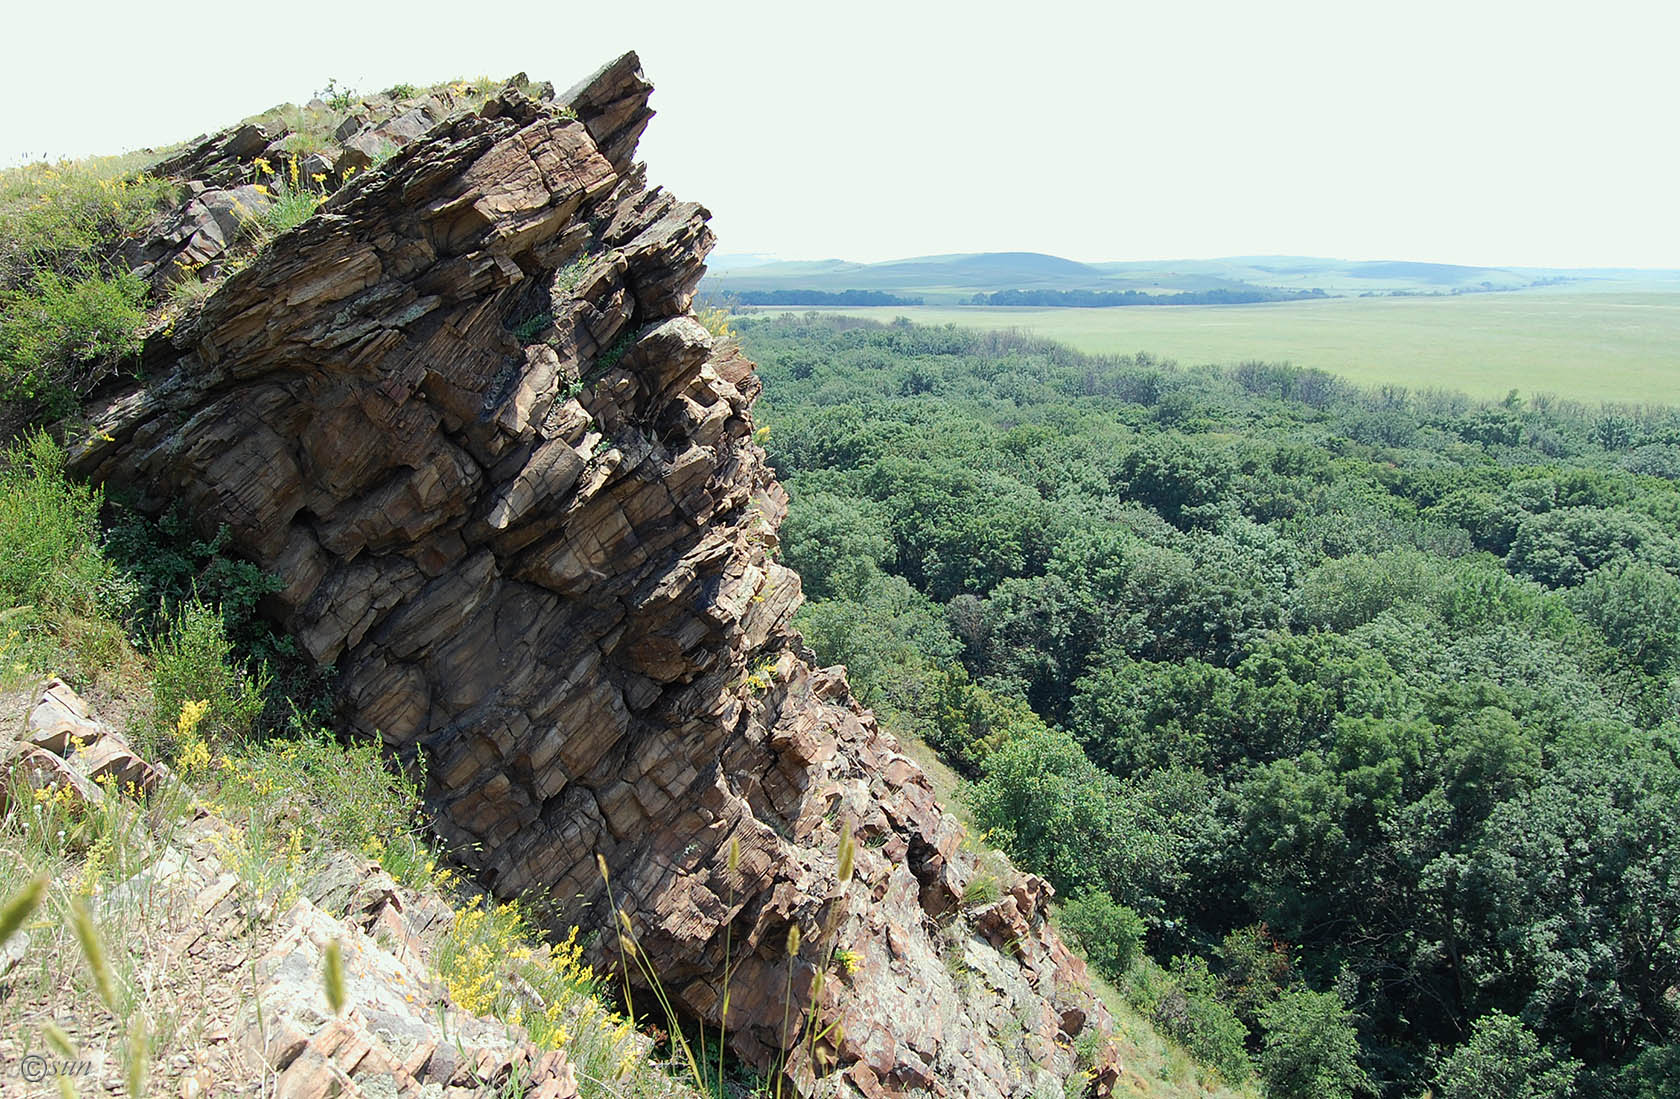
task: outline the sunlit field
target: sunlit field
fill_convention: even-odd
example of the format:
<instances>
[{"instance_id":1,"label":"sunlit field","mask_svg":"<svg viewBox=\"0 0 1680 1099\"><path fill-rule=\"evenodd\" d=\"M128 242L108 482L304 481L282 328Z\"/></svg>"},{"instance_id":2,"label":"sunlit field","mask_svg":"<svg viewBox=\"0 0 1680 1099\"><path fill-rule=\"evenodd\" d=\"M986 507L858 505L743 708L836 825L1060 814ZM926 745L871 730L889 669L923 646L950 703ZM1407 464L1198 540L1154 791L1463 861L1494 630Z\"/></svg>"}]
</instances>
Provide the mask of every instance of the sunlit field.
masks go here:
<instances>
[{"instance_id":1,"label":"sunlit field","mask_svg":"<svg viewBox=\"0 0 1680 1099\"><path fill-rule=\"evenodd\" d=\"M1329 370L1364 384L1454 388L1482 397L1503 397L1510 389L1591 401L1680 403L1680 294L1649 293L1604 294L1521 292L1480 294L1443 298L1347 298L1261 305L1035 309L934 307L892 307L825 310L887 321L900 314L920 323L1023 329L1092 352L1150 352L1186 364L1282 361Z\"/></svg>"}]
</instances>

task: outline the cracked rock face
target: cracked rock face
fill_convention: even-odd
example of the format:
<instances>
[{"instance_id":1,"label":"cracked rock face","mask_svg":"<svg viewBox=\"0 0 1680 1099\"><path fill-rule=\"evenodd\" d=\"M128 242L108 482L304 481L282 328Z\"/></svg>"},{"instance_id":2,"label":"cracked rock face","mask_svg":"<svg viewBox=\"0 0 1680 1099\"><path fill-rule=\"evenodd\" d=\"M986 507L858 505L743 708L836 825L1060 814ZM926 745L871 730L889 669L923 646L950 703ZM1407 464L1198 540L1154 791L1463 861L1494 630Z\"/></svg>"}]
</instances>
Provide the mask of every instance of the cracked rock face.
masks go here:
<instances>
[{"instance_id":1,"label":"cracked rock face","mask_svg":"<svg viewBox=\"0 0 1680 1099\"><path fill-rule=\"evenodd\" d=\"M978 867L923 774L851 697L842 669L813 670L788 622L800 599L799 578L773 559L786 498L752 439L753 367L688 312L712 239L705 210L647 185L633 151L652 113L636 57L628 54L559 98L503 90L477 113L445 116L377 168L360 175L216 290L196 316L146 340L146 386L103 396L72 464L157 510L179 501L207 531L225 523L240 551L284 580L274 610L318 663L336 665L345 721L424 767L437 828L501 895L546 894L567 922L603 929L621 908L659 981L685 1014L718 1025L727 970L732 1048L759 1071L784 1071L804 1093L1024 1096L1055 1087L1074 1071L1073 1039L1107 1020L1074 959L1046 924L1048 885L1028 876L1004 881L991 904L964 905ZM234 177L240 130L206 141L193 171ZM857 845L851 880L836 874L842 829ZM622 964L612 932L597 937L597 964Z\"/></svg>"}]
</instances>

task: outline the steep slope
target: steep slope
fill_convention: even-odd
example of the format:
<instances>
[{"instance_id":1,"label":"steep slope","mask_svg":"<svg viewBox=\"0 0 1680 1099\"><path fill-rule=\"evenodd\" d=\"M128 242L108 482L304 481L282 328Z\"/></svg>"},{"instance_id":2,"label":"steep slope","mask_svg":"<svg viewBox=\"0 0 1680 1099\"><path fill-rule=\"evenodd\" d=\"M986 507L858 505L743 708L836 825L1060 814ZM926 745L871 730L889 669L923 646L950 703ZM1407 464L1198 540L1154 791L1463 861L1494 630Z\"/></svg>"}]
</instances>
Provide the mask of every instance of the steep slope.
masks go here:
<instances>
[{"instance_id":1,"label":"steep slope","mask_svg":"<svg viewBox=\"0 0 1680 1099\"><path fill-rule=\"evenodd\" d=\"M637 59L628 54L562 97L507 88L470 114L433 103L337 135L347 151L372 135L403 147L387 161L350 178L314 216L276 239L188 316L146 337L143 383L100 395L73 466L155 511L180 503L206 532L226 524L236 548L286 582L272 608L319 663L336 666L345 722L424 769L439 829L501 895L548 894L563 920L609 930L617 907L631 936L599 935L595 960L637 971L619 952L631 941L682 1012L716 1026L727 1002L733 1050L762 1072L784 1070L801 1089L880 1095L922 1090L988 1098L1058 1090L1077 1069L1074 1042L1106 1024L1082 969L1045 923L1049 887L1032 877L990 883L921 772L852 698L841 670L813 671L787 621L800 598L798 577L772 559L786 499L752 439L753 366L688 314L712 239L704 210L647 185L634 148L651 115ZM187 207L135 255L157 279L182 255L214 265L220 244L206 222L279 135L246 127L204 141L168 165L198 183ZM843 833L857 846L851 878L839 874Z\"/></svg>"}]
</instances>

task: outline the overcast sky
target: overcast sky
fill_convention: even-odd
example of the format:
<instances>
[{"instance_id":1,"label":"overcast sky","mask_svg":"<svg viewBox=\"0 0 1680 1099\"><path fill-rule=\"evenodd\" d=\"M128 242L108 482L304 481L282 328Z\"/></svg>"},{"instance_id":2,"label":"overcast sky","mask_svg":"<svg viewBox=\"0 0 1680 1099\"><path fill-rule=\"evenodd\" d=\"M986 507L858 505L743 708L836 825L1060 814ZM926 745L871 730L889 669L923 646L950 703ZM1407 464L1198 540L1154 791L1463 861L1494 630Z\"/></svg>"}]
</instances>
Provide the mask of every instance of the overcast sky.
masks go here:
<instances>
[{"instance_id":1,"label":"overcast sky","mask_svg":"<svg viewBox=\"0 0 1680 1099\"><path fill-rule=\"evenodd\" d=\"M1482 264L1680 266L1680 149L1676 121L1680 6L1672 3L1334 2L1059 3L685 3L549 0L539 3L313 3L167 6L63 0L12 6L0 55L10 86L0 131L0 162L136 148L213 129L281 101L306 99L330 77L363 90L523 70L563 87L627 48L640 51L659 113L642 145L654 180L711 208L722 252L875 260L939 252L1031 249L1089 261L1283 253Z\"/></svg>"}]
</instances>

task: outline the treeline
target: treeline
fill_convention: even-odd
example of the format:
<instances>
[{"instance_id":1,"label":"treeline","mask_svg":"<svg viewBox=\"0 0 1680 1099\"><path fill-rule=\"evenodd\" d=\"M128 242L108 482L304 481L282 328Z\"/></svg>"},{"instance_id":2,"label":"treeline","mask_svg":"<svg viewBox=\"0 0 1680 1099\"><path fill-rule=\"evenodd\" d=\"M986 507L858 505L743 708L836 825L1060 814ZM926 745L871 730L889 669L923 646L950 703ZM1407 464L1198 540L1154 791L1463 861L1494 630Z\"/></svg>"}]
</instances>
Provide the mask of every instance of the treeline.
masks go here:
<instances>
[{"instance_id":1,"label":"treeline","mask_svg":"<svg viewBox=\"0 0 1680 1099\"><path fill-rule=\"evenodd\" d=\"M730 305L753 306L920 306L924 299L920 296L902 296L880 291L855 289L839 291L826 291L807 289L773 289L769 290L734 290L721 292L717 296L720 301Z\"/></svg>"},{"instance_id":2,"label":"treeline","mask_svg":"<svg viewBox=\"0 0 1680 1099\"><path fill-rule=\"evenodd\" d=\"M856 687L889 725L923 736L969 777L972 808L992 837L1061 890L1068 926L1145 1012L1230 1078L1259 1074L1272 1096L1482 1097L1660 1099L1680 1071L1680 419L1676 410L1356 388L1324 373L1264 363L1186 370L1144 356L1094 357L1019 335L808 317L748 322L741 335L767 386L759 408L774 464L794 498L782 542L811 599L798 623L822 661L847 664Z\"/></svg>"},{"instance_id":3,"label":"treeline","mask_svg":"<svg viewBox=\"0 0 1680 1099\"><path fill-rule=\"evenodd\" d=\"M1004 307L1018 306L1100 308L1151 305L1227 305L1317 299L1329 296L1321 289L1290 291L1254 287L1241 289L1220 288L1201 291L1182 291L1165 294L1153 294L1135 290L1112 291L1104 290L1006 290L989 293L978 293L960 301L959 305Z\"/></svg>"}]
</instances>

